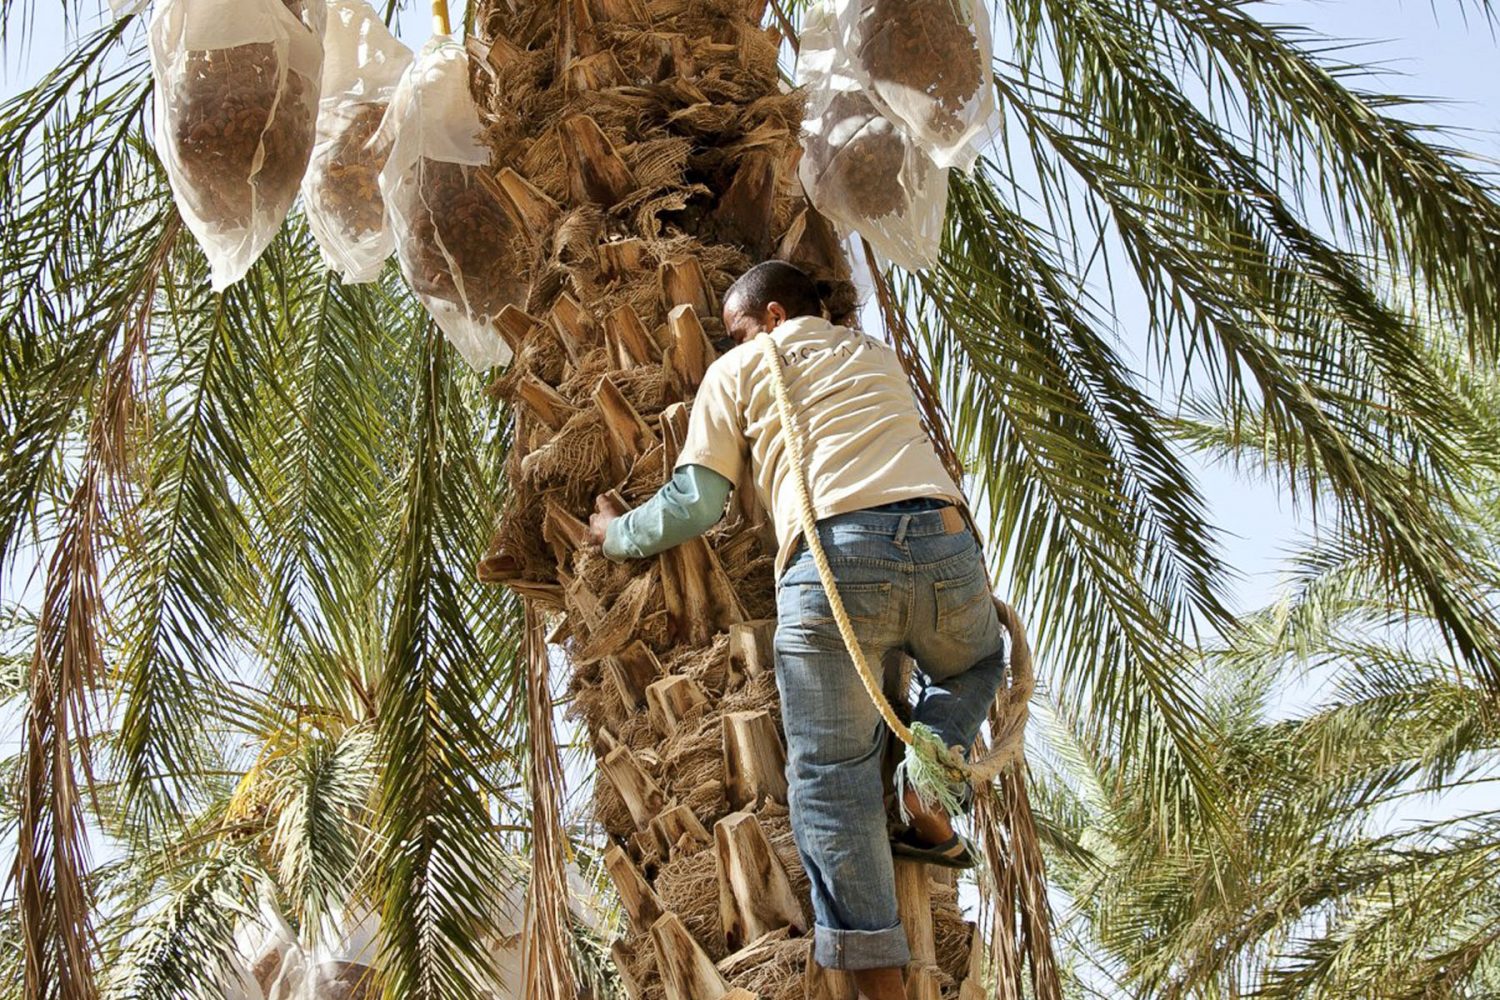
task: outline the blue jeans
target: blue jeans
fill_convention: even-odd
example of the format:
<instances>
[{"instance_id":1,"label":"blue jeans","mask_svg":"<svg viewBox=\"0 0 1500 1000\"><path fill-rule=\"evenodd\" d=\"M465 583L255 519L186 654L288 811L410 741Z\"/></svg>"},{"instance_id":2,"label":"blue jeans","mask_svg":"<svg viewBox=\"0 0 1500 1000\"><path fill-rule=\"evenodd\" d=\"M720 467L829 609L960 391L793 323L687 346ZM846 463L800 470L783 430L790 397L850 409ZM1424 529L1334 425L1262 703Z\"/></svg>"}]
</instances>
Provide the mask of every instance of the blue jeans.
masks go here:
<instances>
[{"instance_id":1,"label":"blue jeans","mask_svg":"<svg viewBox=\"0 0 1500 1000\"><path fill-rule=\"evenodd\" d=\"M815 917L815 958L825 968L864 969L906 965L911 955L898 914L886 816L882 757L890 734L860 681L839 632L808 547L802 543L778 582L774 662L787 740L790 819L802 862L809 876ZM970 529L946 534L936 502L924 498L827 517L818 522L818 532L846 610L860 637L865 658L878 673L886 652L900 648L916 661L922 686L912 717L934 728L947 745L970 746L984 720L1005 671L1005 636L994 606L980 545Z\"/></svg>"}]
</instances>

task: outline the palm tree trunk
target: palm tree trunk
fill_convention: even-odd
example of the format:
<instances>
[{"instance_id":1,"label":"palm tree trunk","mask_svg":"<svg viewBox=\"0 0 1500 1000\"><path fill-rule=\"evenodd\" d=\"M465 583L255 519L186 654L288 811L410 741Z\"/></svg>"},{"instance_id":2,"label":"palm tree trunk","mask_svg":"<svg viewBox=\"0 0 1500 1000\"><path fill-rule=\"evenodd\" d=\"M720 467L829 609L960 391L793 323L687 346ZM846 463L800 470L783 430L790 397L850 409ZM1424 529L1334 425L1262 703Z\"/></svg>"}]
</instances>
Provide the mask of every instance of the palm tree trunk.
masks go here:
<instances>
[{"instance_id":1,"label":"palm tree trunk","mask_svg":"<svg viewBox=\"0 0 1500 1000\"><path fill-rule=\"evenodd\" d=\"M719 296L738 272L768 256L783 257L836 284L835 319L847 319L854 303L848 263L830 226L805 205L795 173L802 99L778 87L777 37L759 26L764 5L731 0L570 0L562 4L493 0L480 8L476 35L489 40L489 73L476 78L498 169L495 188L515 229L517 254L532 283L526 308L509 308L499 323L516 357L494 388L515 414L509 490L498 531L479 573L560 616L551 638L566 645L572 667L571 690L598 757L596 816L612 841L606 860L629 917L629 930L613 949L633 998L711 1000L736 987L761 998L854 996L848 980L809 968L807 885L791 837L785 805L784 753L771 656L774 537L748 483L710 534L653 559L615 565L582 542L594 495L614 489L628 505L643 502L669 477L686 428L688 407L720 333ZM971 930L958 913L955 888L914 865L898 878L913 949L912 997L955 996L969 969Z\"/></svg>"}]
</instances>

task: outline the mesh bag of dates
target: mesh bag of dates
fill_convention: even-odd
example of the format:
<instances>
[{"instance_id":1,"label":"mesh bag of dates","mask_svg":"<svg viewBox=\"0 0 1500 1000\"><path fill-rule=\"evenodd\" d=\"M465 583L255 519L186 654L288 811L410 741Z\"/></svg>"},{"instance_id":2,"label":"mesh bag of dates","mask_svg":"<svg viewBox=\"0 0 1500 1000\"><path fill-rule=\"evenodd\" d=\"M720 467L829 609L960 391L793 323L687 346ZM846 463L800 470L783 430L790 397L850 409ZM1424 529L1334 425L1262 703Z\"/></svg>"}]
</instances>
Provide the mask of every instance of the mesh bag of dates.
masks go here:
<instances>
[{"instance_id":1,"label":"mesh bag of dates","mask_svg":"<svg viewBox=\"0 0 1500 1000\"><path fill-rule=\"evenodd\" d=\"M887 259L910 270L931 267L937 260L947 199L947 168L936 166L916 140L900 125L886 117L852 73L836 42L834 15L815 9L805 16L798 62L798 81L808 92L798 173L813 206L846 233L856 231Z\"/></svg>"},{"instance_id":2,"label":"mesh bag of dates","mask_svg":"<svg viewBox=\"0 0 1500 1000\"><path fill-rule=\"evenodd\" d=\"M387 221L377 179L391 151L393 130L381 126L400 77L412 61L412 52L394 37L367 0L332 0L328 8L322 90L317 122L317 138L302 188L309 226L326 262L349 283L376 280L394 247L394 237Z\"/></svg>"},{"instance_id":3,"label":"mesh bag of dates","mask_svg":"<svg viewBox=\"0 0 1500 1000\"><path fill-rule=\"evenodd\" d=\"M313 147L323 60L322 40L323 0L157 0L148 30L154 86L154 140L181 215L209 259L213 289L221 290L243 277L275 235L295 199Z\"/></svg>"},{"instance_id":4,"label":"mesh bag of dates","mask_svg":"<svg viewBox=\"0 0 1500 1000\"><path fill-rule=\"evenodd\" d=\"M867 94L886 117L901 124L922 143L935 164L969 170L977 157L978 145L998 124L991 64L992 40L985 4L979 0L837 0L838 44Z\"/></svg>"},{"instance_id":5,"label":"mesh bag of dates","mask_svg":"<svg viewBox=\"0 0 1500 1000\"><path fill-rule=\"evenodd\" d=\"M462 45L449 36L430 39L403 76L391 102L389 123L394 135L391 151L378 180L396 242L397 255L404 277L448 339L475 370L510 362L510 350L492 323L506 304L523 305L529 286L520 276L515 245L519 234L504 207L490 165L490 152L479 140L481 125L470 91L469 62Z\"/></svg>"}]
</instances>

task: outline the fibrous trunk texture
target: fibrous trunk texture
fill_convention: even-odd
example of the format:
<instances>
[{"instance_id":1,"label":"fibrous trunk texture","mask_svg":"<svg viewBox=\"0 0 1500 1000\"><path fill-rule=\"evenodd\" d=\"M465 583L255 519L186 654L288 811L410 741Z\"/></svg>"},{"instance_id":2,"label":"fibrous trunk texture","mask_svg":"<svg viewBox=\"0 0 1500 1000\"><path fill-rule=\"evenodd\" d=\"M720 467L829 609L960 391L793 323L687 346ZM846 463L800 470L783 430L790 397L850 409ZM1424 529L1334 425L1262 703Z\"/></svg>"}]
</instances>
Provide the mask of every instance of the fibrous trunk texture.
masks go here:
<instances>
[{"instance_id":1,"label":"fibrous trunk texture","mask_svg":"<svg viewBox=\"0 0 1500 1000\"><path fill-rule=\"evenodd\" d=\"M504 207L531 290L526 309L508 308L499 324L515 358L494 387L515 415L508 488L496 535L478 571L484 580L513 587L556 621L550 636L569 652L573 701L597 753L596 816L613 844L604 856L628 917L628 931L612 949L633 997L672 1000L854 996L847 979L810 967L808 892L787 821L783 742L770 647L774 627L773 534L747 482L711 533L656 558L615 565L585 541L585 525L596 495L612 491L628 506L645 501L669 477L687 425L688 408L721 333L720 296L736 275L768 256L792 260L833 286L834 319L851 320L854 300L847 261L832 228L806 205L795 172L803 97L778 86L778 37L761 26L762 7L727 1L565 0L562 4L492 1L479 8L475 83L495 156L491 195ZM918 865L899 876L913 942L912 997L956 997L970 966L972 929L959 915L954 887Z\"/></svg>"}]
</instances>

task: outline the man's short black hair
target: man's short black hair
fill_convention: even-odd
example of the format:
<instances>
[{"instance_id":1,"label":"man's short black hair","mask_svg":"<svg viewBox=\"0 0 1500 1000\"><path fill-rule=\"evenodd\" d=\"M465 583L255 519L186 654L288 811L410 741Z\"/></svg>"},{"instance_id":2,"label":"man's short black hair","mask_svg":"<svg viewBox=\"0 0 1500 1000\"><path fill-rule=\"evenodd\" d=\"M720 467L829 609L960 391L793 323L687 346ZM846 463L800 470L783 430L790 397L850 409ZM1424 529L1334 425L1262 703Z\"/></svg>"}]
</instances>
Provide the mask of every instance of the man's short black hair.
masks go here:
<instances>
[{"instance_id":1,"label":"man's short black hair","mask_svg":"<svg viewBox=\"0 0 1500 1000\"><path fill-rule=\"evenodd\" d=\"M725 304L735 302L739 309L751 311L756 314L764 313L769 303L778 301L786 311L788 318L823 315L824 305L817 282L800 268L781 260L768 260L752 267L736 280L725 293Z\"/></svg>"}]
</instances>

